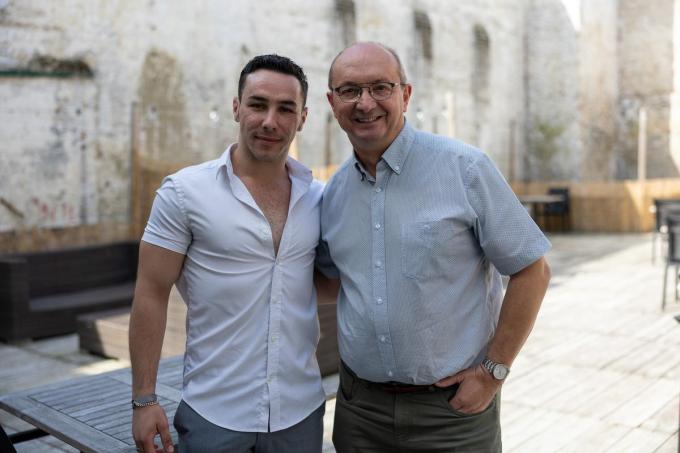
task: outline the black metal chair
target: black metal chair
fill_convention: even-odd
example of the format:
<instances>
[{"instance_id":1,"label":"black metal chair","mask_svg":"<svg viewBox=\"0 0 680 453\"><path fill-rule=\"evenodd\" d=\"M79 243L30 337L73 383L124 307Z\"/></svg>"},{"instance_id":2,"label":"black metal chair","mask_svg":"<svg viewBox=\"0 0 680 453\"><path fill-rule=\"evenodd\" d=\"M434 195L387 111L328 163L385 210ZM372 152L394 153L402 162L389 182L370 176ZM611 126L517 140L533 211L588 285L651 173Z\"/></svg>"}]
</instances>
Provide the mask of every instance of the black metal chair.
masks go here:
<instances>
[{"instance_id":1,"label":"black metal chair","mask_svg":"<svg viewBox=\"0 0 680 453\"><path fill-rule=\"evenodd\" d=\"M563 187L552 187L548 189L548 195L559 195L563 197L562 201L548 203L544 206L542 214L546 223L546 227L549 218L556 217L560 219L560 231L568 230L570 225L570 193L569 188Z\"/></svg>"},{"instance_id":2,"label":"black metal chair","mask_svg":"<svg viewBox=\"0 0 680 453\"><path fill-rule=\"evenodd\" d=\"M664 278L662 298L662 311L665 307L666 303L666 292L668 276L668 271L671 266L674 266L674 289L675 301L678 301L678 287L680 260L680 212L674 211L666 217L666 221L668 242L665 270L664 271Z\"/></svg>"},{"instance_id":3,"label":"black metal chair","mask_svg":"<svg viewBox=\"0 0 680 453\"><path fill-rule=\"evenodd\" d=\"M35 428L24 431L13 433L9 435L5 432L4 428L0 424L0 453L17 453L13 445L24 442L43 437L48 435L48 433L39 428Z\"/></svg>"},{"instance_id":4,"label":"black metal chair","mask_svg":"<svg viewBox=\"0 0 680 453\"><path fill-rule=\"evenodd\" d=\"M652 209L655 215L655 226L652 239L652 263L655 263L657 244L657 239L660 238L662 243L661 249L663 250L663 244L667 236L667 217L676 213L680 213L680 199L654 199Z\"/></svg>"},{"instance_id":5,"label":"black metal chair","mask_svg":"<svg viewBox=\"0 0 680 453\"><path fill-rule=\"evenodd\" d=\"M1 424L0 426L0 452L5 453L16 453L16 451L11 440L4 430Z\"/></svg>"}]
</instances>

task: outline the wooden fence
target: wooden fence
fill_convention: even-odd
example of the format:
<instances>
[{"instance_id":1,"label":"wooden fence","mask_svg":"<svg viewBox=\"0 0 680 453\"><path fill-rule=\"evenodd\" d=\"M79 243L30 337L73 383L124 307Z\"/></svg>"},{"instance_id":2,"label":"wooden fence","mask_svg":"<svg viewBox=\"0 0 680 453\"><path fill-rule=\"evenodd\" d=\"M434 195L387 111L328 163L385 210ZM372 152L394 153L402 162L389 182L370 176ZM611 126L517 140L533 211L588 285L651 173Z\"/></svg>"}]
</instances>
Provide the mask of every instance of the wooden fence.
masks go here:
<instances>
[{"instance_id":1,"label":"wooden fence","mask_svg":"<svg viewBox=\"0 0 680 453\"><path fill-rule=\"evenodd\" d=\"M571 230L585 232L642 232L651 231L654 227L654 215L651 209L654 198L680 198L680 179L656 179L639 182L634 180L599 182L548 181L538 182L512 182L511 186L518 195L533 194L546 194L549 187L567 187L570 191L571 212L570 216Z\"/></svg>"}]
</instances>

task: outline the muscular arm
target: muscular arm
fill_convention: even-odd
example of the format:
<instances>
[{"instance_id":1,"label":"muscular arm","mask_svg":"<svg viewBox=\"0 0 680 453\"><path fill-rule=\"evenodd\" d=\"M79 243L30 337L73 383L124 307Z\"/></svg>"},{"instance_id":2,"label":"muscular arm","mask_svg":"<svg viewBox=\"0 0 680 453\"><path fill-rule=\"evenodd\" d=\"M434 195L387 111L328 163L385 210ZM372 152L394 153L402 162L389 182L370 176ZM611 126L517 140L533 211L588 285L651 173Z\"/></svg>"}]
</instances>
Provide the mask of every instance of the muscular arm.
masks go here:
<instances>
[{"instance_id":1,"label":"muscular arm","mask_svg":"<svg viewBox=\"0 0 680 453\"><path fill-rule=\"evenodd\" d=\"M184 255L141 241L138 272L132 309L130 318L129 343L132 368L132 392L134 397L155 393L157 372L165 329L169 294L172 286L179 276L184 260ZM154 451L153 440L155 434L160 433L167 452L172 449L167 420L162 408L156 405L133 410L133 435L138 447L143 451Z\"/></svg>"},{"instance_id":2,"label":"muscular arm","mask_svg":"<svg viewBox=\"0 0 680 453\"><path fill-rule=\"evenodd\" d=\"M540 259L510 277L502 306L499 320L495 334L489 344L487 355L491 360L511 366L533 327L550 279L550 268L544 257ZM480 364L440 381L437 385L448 386L459 382L460 386L455 397L451 400L451 404L455 409L468 413L480 412L487 407L502 383L492 378Z\"/></svg>"}]
</instances>

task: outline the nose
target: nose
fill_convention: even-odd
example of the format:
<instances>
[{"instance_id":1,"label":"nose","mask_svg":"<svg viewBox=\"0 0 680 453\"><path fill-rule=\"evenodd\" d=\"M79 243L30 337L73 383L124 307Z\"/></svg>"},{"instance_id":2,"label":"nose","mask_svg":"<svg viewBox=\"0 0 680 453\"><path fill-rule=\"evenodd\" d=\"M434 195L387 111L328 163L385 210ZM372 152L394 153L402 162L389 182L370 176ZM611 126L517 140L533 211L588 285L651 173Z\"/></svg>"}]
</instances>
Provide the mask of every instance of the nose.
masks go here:
<instances>
[{"instance_id":1,"label":"nose","mask_svg":"<svg viewBox=\"0 0 680 453\"><path fill-rule=\"evenodd\" d=\"M262 126L266 129L271 130L275 130L276 128L276 116L277 114L276 109L272 108L273 109L268 109L263 119L263 121Z\"/></svg>"},{"instance_id":2,"label":"nose","mask_svg":"<svg viewBox=\"0 0 680 453\"><path fill-rule=\"evenodd\" d=\"M361 87L362 91L360 96L356 102L355 107L360 110L365 111L371 110L375 107L376 103L372 96L370 95L368 87Z\"/></svg>"}]
</instances>

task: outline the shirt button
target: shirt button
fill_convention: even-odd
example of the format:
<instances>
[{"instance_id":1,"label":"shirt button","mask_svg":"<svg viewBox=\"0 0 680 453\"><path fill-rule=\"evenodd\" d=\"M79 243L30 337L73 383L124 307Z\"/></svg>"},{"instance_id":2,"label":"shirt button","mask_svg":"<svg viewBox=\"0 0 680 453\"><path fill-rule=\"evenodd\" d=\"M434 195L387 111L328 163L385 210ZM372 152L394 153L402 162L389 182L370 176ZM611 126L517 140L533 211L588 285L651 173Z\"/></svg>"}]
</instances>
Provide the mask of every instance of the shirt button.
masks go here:
<instances>
[{"instance_id":1,"label":"shirt button","mask_svg":"<svg viewBox=\"0 0 680 453\"><path fill-rule=\"evenodd\" d=\"M380 341L384 343L386 340L385 336L383 335L380 336Z\"/></svg>"},{"instance_id":2,"label":"shirt button","mask_svg":"<svg viewBox=\"0 0 680 453\"><path fill-rule=\"evenodd\" d=\"M383 299L380 297L379 296L376 300L377 304L379 304L379 305L383 303Z\"/></svg>"},{"instance_id":3,"label":"shirt button","mask_svg":"<svg viewBox=\"0 0 680 453\"><path fill-rule=\"evenodd\" d=\"M395 165L395 170L398 171L400 170L400 166L398 164L396 167Z\"/></svg>"},{"instance_id":4,"label":"shirt button","mask_svg":"<svg viewBox=\"0 0 680 453\"><path fill-rule=\"evenodd\" d=\"M276 343L277 339L277 337L276 336L272 336L273 337L271 339L272 343Z\"/></svg>"},{"instance_id":5,"label":"shirt button","mask_svg":"<svg viewBox=\"0 0 680 453\"><path fill-rule=\"evenodd\" d=\"M381 187L377 187L376 189L375 187L375 192L378 193L380 193L382 191Z\"/></svg>"},{"instance_id":6,"label":"shirt button","mask_svg":"<svg viewBox=\"0 0 680 453\"><path fill-rule=\"evenodd\" d=\"M390 377L394 376L393 375L393 373L391 370L387 372L387 375Z\"/></svg>"},{"instance_id":7,"label":"shirt button","mask_svg":"<svg viewBox=\"0 0 680 453\"><path fill-rule=\"evenodd\" d=\"M375 226L376 231L378 229L380 229L381 225L380 223L376 223Z\"/></svg>"},{"instance_id":8,"label":"shirt button","mask_svg":"<svg viewBox=\"0 0 680 453\"><path fill-rule=\"evenodd\" d=\"M378 268L380 268L382 266L382 262L379 260L375 262L375 266Z\"/></svg>"}]
</instances>

